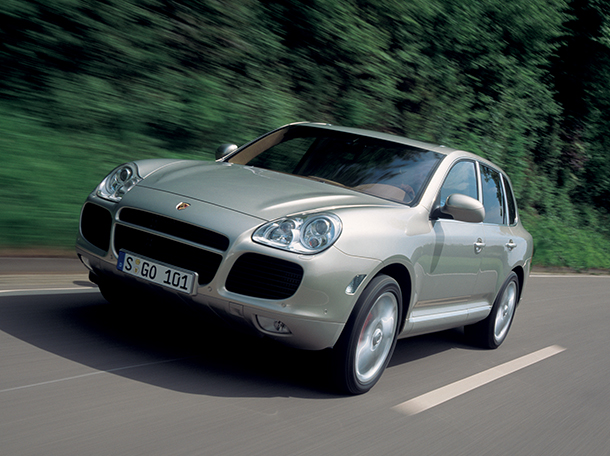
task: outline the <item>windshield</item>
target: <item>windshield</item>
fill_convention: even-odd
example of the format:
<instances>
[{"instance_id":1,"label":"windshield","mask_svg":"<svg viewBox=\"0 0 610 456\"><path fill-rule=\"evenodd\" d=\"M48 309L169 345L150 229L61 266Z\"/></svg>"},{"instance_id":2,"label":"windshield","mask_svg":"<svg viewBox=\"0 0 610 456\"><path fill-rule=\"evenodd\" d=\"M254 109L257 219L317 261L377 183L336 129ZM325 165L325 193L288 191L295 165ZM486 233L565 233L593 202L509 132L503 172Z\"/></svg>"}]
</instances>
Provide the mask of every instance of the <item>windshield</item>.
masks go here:
<instances>
[{"instance_id":1,"label":"windshield","mask_svg":"<svg viewBox=\"0 0 610 456\"><path fill-rule=\"evenodd\" d=\"M433 170L443 157L441 154L406 145L369 137L306 126L290 126L264 137L248 146L231 158L229 162L301 176L349 188L358 191L405 204L412 204L418 199Z\"/></svg>"}]
</instances>

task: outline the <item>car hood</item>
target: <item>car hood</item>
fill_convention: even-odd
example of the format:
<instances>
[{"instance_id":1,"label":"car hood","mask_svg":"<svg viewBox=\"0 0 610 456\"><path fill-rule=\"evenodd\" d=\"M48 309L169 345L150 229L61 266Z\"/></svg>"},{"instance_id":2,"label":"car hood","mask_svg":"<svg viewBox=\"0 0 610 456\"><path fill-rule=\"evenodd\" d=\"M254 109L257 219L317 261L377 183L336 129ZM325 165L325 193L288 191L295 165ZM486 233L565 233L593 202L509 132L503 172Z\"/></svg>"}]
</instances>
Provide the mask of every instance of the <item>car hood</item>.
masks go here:
<instances>
[{"instance_id":1,"label":"car hood","mask_svg":"<svg viewBox=\"0 0 610 456\"><path fill-rule=\"evenodd\" d=\"M194 199L223 207L265 220L271 220L295 213L318 209L352 206L397 206L395 203L334 185L310 179L247 166L224 163L189 161L180 161L163 167L151 173L138 185L144 187L175 194L186 199Z\"/></svg>"}]
</instances>

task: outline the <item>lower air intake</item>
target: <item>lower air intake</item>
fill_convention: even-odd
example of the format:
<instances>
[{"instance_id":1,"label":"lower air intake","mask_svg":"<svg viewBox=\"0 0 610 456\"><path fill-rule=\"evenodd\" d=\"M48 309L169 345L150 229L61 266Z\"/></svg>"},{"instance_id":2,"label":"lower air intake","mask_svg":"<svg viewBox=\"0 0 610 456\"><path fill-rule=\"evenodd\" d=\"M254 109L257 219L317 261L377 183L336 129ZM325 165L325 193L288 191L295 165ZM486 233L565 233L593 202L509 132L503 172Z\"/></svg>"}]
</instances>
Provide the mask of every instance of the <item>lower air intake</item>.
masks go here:
<instances>
[{"instance_id":1,"label":"lower air intake","mask_svg":"<svg viewBox=\"0 0 610 456\"><path fill-rule=\"evenodd\" d=\"M303 269L298 264L268 256L252 253L247 253L238 258L230 272L226 284L227 290L239 294L259 298L276 300L289 298L296 292L303 278Z\"/></svg>"}]
</instances>

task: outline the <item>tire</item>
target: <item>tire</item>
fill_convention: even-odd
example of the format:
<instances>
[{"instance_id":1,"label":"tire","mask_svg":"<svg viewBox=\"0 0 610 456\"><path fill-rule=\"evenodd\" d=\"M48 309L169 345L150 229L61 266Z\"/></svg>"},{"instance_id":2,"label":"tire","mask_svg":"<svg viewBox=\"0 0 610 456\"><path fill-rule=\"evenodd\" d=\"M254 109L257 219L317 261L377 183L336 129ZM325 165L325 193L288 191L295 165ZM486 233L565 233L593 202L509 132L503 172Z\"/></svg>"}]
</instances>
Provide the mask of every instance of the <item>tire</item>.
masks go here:
<instances>
[{"instance_id":1,"label":"tire","mask_svg":"<svg viewBox=\"0 0 610 456\"><path fill-rule=\"evenodd\" d=\"M117 280L97 278L94 282L98 285L100 291L105 300L112 305L118 308L125 308L134 307L134 303L139 301L137 293L127 286Z\"/></svg>"},{"instance_id":2,"label":"tire","mask_svg":"<svg viewBox=\"0 0 610 456\"><path fill-rule=\"evenodd\" d=\"M402 308L401 290L397 282L389 276L381 275L372 280L360 296L341 336L333 351L336 385L342 393L355 394L362 394L368 391L375 385L382 375L395 349Z\"/></svg>"},{"instance_id":3,"label":"tire","mask_svg":"<svg viewBox=\"0 0 610 456\"><path fill-rule=\"evenodd\" d=\"M503 285L495 300L490 313L486 319L478 323L471 325L465 327L465 332L475 344L487 349L496 349L503 343L506 338L513 321L515 312L519 299L519 282L516 274L512 272Z\"/></svg>"}]
</instances>

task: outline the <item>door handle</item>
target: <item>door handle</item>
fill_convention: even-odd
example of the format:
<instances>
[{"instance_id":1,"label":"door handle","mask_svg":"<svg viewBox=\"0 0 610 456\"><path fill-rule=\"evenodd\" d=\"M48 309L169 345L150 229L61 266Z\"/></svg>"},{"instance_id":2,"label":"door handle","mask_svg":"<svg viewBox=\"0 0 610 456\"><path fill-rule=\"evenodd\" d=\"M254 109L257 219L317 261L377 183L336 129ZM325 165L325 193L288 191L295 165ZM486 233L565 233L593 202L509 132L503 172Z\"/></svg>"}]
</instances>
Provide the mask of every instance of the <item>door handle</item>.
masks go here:
<instances>
[{"instance_id":1,"label":"door handle","mask_svg":"<svg viewBox=\"0 0 610 456\"><path fill-rule=\"evenodd\" d=\"M482 250L486 245L480 237L474 244L475 255L481 252Z\"/></svg>"},{"instance_id":2,"label":"door handle","mask_svg":"<svg viewBox=\"0 0 610 456\"><path fill-rule=\"evenodd\" d=\"M510 252L511 251L518 246L517 245L517 244L513 242L512 238L506 245L506 246Z\"/></svg>"}]
</instances>

